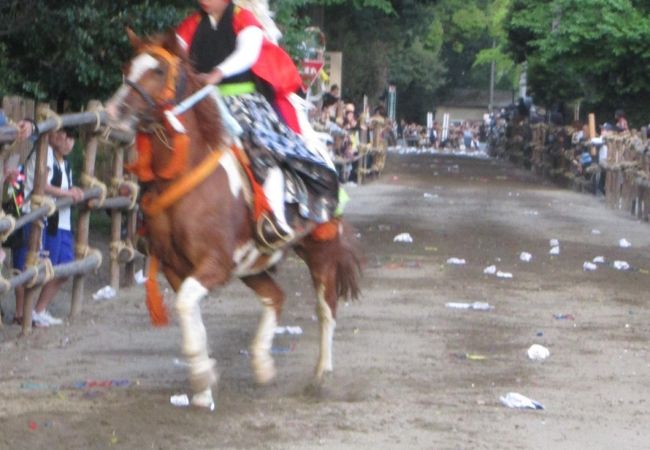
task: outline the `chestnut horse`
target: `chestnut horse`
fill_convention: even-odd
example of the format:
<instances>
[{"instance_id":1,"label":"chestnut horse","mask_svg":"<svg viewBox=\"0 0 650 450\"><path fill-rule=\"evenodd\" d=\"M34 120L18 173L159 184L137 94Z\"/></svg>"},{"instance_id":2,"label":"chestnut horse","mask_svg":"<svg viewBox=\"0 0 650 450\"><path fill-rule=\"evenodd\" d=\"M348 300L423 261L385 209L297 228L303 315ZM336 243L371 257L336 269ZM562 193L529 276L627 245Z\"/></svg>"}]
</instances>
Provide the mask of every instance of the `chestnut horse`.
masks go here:
<instances>
[{"instance_id":1,"label":"chestnut horse","mask_svg":"<svg viewBox=\"0 0 650 450\"><path fill-rule=\"evenodd\" d=\"M255 240L249 182L232 150L236 142L223 129L217 104L211 96L203 99L181 116L186 132L180 136L189 138L183 171L171 178L158 175L167 172L179 152L172 143L178 138L165 121L164 111L202 87L172 33L141 39L129 32L136 55L125 70L125 83L106 105L113 125L128 124L142 134L148 135L151 154L150 165L153 178L146 183L146 195L155 200L166 193L179 177L200 169L204 161L217 155L219 164L186 194L153 212L143 207L151 254L159 261L160 267L176 294L175 306L182 333L182 352L188 363L193 405L214 408L212 389L217 382L216 363L208 354L207 337L200 310L200 300L213 290L227 283L233 276L239 278L259 296L263 309L260 323L251 347L251 360L256 380L263 384L274 378L275 370L270 350L285 295L269 272L291 247L304 260L310 271L317 298L316 307L320 325L320 352L315 371L316 381L322 381L324 373L332 371L332 346L338 297L355 297L359 295L360 255L351 227L340 220L329 240L318 239L310 232L316 225L293 217L292 224L298 232L294 240L278 250L266 253L259 250Z\"/></svg>"}]
</instances>

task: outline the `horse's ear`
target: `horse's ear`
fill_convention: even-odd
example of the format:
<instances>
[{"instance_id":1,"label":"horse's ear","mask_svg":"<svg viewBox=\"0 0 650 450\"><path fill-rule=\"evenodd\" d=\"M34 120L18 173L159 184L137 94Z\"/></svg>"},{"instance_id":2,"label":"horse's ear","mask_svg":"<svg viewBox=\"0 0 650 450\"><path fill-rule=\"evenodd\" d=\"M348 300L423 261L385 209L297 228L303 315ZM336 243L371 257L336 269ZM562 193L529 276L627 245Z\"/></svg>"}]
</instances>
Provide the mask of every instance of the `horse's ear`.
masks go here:
<instances>
[{"instance_id":1,"label":"horse's ear","mask_svg":"<svg viewBox=\"0 0 650 450\"><path fill-rule=\"evenodd\" d=\"M126 27L126 32L129 40L134 49L138 49L142 45L142 41L137 35L130 27Z\"/></svg>"},{"instance_id":2,"label":"horse's ear","mask_svg":"<svg viewBox=\"0 0 650 450\"><path fill-rule=\"evenodd\" d=\"M177 36L175 28L169 28L164 35L164 40L163 47L170 51L172 54L183 57L186 56L184 50L180 44Z\"/></svg>"}]
</instances>

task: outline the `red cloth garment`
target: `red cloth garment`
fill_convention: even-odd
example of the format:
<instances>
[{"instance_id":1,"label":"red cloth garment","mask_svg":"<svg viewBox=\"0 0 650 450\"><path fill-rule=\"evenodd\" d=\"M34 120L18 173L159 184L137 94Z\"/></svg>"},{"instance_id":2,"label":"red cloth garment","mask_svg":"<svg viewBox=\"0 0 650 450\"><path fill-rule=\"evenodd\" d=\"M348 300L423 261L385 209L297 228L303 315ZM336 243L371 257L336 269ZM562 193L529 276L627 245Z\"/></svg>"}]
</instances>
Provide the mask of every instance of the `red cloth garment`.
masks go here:
<instances>
[{"instance_id":1,"label":"red cloth garment","mask_svg":"<svg viewBox=\"0 0 650 450\"><path fill-rule=\"evenodd\" d=\"M272 87L275 93L276 107L289 127L295 132L301 134L295 109L287 97L298 90L303 84L298 70L290 56L280 47L265 38L263 42L259 58L251 68L252 73L265 81ZM188 50L191 46L192 41L202 17L199 11L184 20L178 27L176 32ZM233 28L236 35L246 27L253 26L262 29L262 26L252 13L247 10L236 6L233 17Z\"/></svg>"}]
</instances>

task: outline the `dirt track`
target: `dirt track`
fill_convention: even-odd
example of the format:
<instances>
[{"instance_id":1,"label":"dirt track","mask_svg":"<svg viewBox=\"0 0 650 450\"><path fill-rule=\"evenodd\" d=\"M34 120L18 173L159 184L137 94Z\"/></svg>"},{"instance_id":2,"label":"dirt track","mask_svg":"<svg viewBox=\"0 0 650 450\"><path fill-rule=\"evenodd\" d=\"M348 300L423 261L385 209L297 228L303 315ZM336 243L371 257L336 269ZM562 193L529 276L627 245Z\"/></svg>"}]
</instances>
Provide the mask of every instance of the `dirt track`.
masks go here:
<instances>
[{"instance_id":1,"label":"dirt track","mask_svg":"<svg viewBox=\"0 0 650 450\"><path fill-rule=\"evenodd\" d=\"M367 259L362 301L340 306L334 349L334 373L320 390L309 385L318 346L313 297L307 272L295 257L289 257L277 273L288 297L281 324L303 327L303 336L276 336L278 379L268 387L255 386L245 351L257 326L259 307L253 295L236 281L204 302L203 311L213 355L217 358L221 376L215 414L170 406L170 395L188 391L184 368L173 360L179 356L179 327L150 328L140 287L121 292L119 298L99 303L89 299L80 320L62 327L38 330L28 339L14 340L19 328L7 325L0 332L0 449L213 449L217 448L332 449L576 448L648 448L650 395L649 314L650 225L606 209L600 199L555 188L503 162L445 156L391 154L382 179L351 189L347 217L359 230ZM546 407L544 411L507 409L498 399L512 390L538 400ZM445 302L488 302L495 308L487 312L450 309ZM545 362L530 362L525 351L534 342L548 347L551 353ZM582 263L604 255L606 262L594 272L583 272ZM491 265L514 276L509 280L483 274L484 267ZM83 380L115 380L113 386L82 387ZM614 260L626 260L633 268L625 272L610 267ZM59 297L53 313L67 314L67 298ZM394 235L409 232L414 243L393 243ZM560 240L561 255L549 256L551 238ZM466 258L466 265L456 266L445 263L450 257ZM99 276L89 287L89 294L107 282ZM522 250L534 255L529 264L518 259ZM462 359L463 354L483 355L485 360ZM555 320L554 314L571 314L575 319ZM618 247L621 237L633 243L631 248ZM10 312L12 299L4 298L2 304Z\"/></svg>"}]
</instances>

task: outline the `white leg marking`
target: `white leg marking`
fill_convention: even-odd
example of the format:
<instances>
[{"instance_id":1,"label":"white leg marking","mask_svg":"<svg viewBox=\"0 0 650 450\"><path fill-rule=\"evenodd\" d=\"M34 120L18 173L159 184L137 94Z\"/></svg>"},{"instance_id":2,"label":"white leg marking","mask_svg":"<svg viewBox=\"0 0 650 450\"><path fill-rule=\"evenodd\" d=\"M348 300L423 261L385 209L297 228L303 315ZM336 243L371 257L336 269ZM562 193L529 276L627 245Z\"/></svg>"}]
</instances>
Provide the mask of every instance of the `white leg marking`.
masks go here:
<instances>
[{"instance_id":1,"label":"white leg marking","mask_svg":"<svg viewBox=\"0 0 650 450\"><path fill-rule=\"evenodd\" d=\"M224 168L226 172L228 177L229 185L233 197L237 197L242 189L242 183L241 174L238 168L237 168L234 156L230 152L226 152L222 157L221 162L222 167Z\"/></svg>"},{"instance_id":2,"label":"white leg marking","mask_svg":"<svg viewBox=\"0 0 650 450\"><path fill-rule=\"evenodd\" d=\"M316 370L316 379L322 379L324 373L333 371L333 361L332 357L333 349L333 339L336 322L333 317L331 309L325 300L325 286L320 284L317 294L318 297L317 310L320 326L320 354L318 364Z\"/></svg>"},{"instance_id":3,"label":"white leg marking","mask_svg":"<svg viewBox=\"0 0 650 450\"><path fill-rule=\"evenodd\" d=\"M274 363L271 354L272 343L275 329L277 325L277 315L271 299L262 298L263 310L257 333L251 348L253 371L259 384L265 384L275 377L275 373Z\"/></svg>"},{"instance_id":4,"label":"white leg marking","mask_svg":"<svg viewBox=\"0 0 650 450\"><path fill-rule=\"evenodd\" d=\"M177 296L176 305L182 332L182 353L186 357L189 367L190 383L195 394L192 400L193 404L208 408L213 408L211 386L216 383L215 361L208 356L207 337L200 310L199 302L208 292L206 288L192 276L183 281Z\"/></svg>"}]
</instances>

